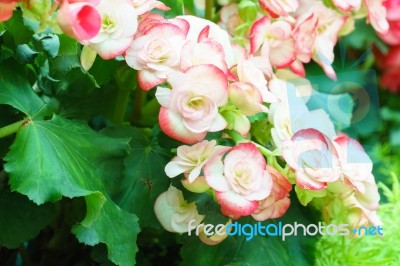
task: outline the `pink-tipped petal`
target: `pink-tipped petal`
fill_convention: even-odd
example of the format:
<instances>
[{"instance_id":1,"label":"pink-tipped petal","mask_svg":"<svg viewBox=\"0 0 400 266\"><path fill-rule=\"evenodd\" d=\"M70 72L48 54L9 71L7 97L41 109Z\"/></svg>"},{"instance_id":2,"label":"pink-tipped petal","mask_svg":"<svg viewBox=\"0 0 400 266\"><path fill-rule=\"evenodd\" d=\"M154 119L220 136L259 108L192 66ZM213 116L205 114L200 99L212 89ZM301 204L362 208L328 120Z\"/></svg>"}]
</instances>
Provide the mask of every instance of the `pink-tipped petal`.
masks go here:
<instances>
[{"instance_id":1,"label":"pink-tipped petal","mask_svg":"<svg viewBox=\"0 0 400 266\"><path fill-rule=\"evenodd\" d=\"M198 65L205 65L210 64L215 66L222 70L225 74L229 71L225 59L225 54L222 46L217 42L213 40L209 39L199 43L195 43L192 41L188 41L184 46L181 52L181 71L187 71L190 67Z\"/></svg>"},{"instance_id":2,"label":"pink-tipped petal","mask_svg":"<svg viewBox=\"0 0 400 266\"><path fill-rule=\"evenodd\" d=\"M270 201L270 205L264 209L260 210L261 211L256 210L252 215L253 218L258 221L264 221L268 219L275 219L280 217L284 215L289 208L290 206L290 199L286 197L282 199L275 202L272 199L268 201Z\"/></svg>"},{"instance_id":3,"label":"pink-tipped petal","mask_svg":"<svg viewBox=\"0 0 400 266\"><path fill-rule=\"evenodd\" d=\"M140 70L142 71L138 71L138 81L140 88L146 91L148 91L154 87L166 81L165 79L158 78L155 73L152 72L147 70Z\"/></svg>"},{"instance_id":4,"label":"pink-tipped petal","mask_svg":"<svg viewBox=\"0 0 400 266\"><path fill-rule=\"evenodd\" d=\"M64 1L61 7L57 16L58 24L65 34L79 41L89 40L97 35L100 30L101 26L101 17L98 11L93 6L82 3L74 3L70 4L66 1Z\"/></svg>"},{"instance_id":5,"label":"pink-tipped petal","mask_svg":"<svg viewBox=\"0 0 400 266\"><path fill-rule=\"evenodd\" d=\"M187 144L194 144L203 140L208 132L200 133L194 133L190 131L184 126L182 122L182 118L177 114L170 110L163 107L161 107L159 115L159 122L161 130L170 137Z\"/></svg>"},{"instance_id":6,"label":"pink-tipped petal","mask_svg":"<svg viewBox=\"0 0 400 266\"><path fill-rule=\"evenodd\" d=\"M305 77L306 74L304 66L299 60L295 60L290 66L290 69L296 74L302 77Z\"/></svg>"},{"instance_id":7,"label":"pink-tipped petal","mask_svg":"<svg viewBox=\"0 0 400 266\"><path fill-rule=\"evenodd\" d=\"M316 181L308 177L304 172L300 170L301 171L297 171L295 175L296 179L296 183L299 187L303 189L316 190L321 190L326 188L327 187L327 183L326 182L322 182Z\"/></svg>"},{"instance_id":8,"label":"pink-tipped petal","mask_svg":"<svg viewBox=\"0 0 400 266\"><path fill-rule=\"evenodd\" d=\"M187 84L196 84L196 93L202 95L206 95L210 97L211 95L217 106L222 106L227 102L228 98L228 81L226 76L223 71L213 65L210 64L206 65L199 65L191 67L184 73L171 73L168 77L168 81L173 88L179 90L187 90Z\"/></svg>"},{"instance_id":9,"label":"pink-tipped petal","mask_svg":"<svg viewBox=\"0 0 400 266\"><path fill-rule=\"evenodd\" d=\"M242 216L246 216L251 214L257 209L258 205L258 201L249 201L240 195L235 192L231 190L226 192L217 192L216 195L218 201L221 206L221 212L225 215L233 219L237 219Z\"/></svg>"},{"instance_id":10,"label":"pink-tipped petal","mask_svg":"<svg viewBox=\"0 0 400 266\"><path fill-rule=\"evenodd\" d=\"M226 120L224 119L222 115L218 114L214 120L210 128L209 127L209 132L215 132L224 130L226 128L227 124Z\"/></svg>"},{"instance_id":11,"label":"pink-tipped petal","mask_svg":"<svg viewBox=\"0 0 400 266\"><path fill-rule=\"evenodd\" d=\"M172 178L177 176L190 170L191 170L191 167L186 165L181 164L178 162L173 160L167 164L165 168L165 172L168 177Z\"/></svg>"},{"instance_id":12,"label":"pink-tipped petal","mask_svg":"<svg viewBox=\"0 0 400 266\"><path fill-rule=\"evenodd\" d=\"M265 159L254 144L252 143L241 143L234 147L233 147L231 151L239 150L246 153L250 157L258 164L261 168L265 168L266 167L266 163Z\"/></svg>"},{"instance_id":13,"label":"pink-tipped petal","mask_svg":"<svg viewBox=\"0 0 400 266\"><path fill-rule=\"evenodd\" d=\"M207 38L208 38L210 29L210 26L208 25L204 27L199 34L197 41L200 42Z\"/></svg>"},{"instance_id":14,"label":"pink-tipped petal","mask_svg":"<svg viewBox=\"0 0 400 266\"><path fill-rule=\"evenodd\" d=\"M207 162L203 169L204 173L204 175L209 186L216 190L216 191L225 192L230 190L231 189L228 183L223 174L224 168L222 161L222 157L225 153L219 153L219 154L215 156Z\"/></svg>"},{"instance_id":15,"label":"pink-tipped petal","mask_svg":"<svg viewBox=\"0 0 400 266\"><path fill-rule=\"evenodd\" d=\"M157 87L157 90L155 95L157 99L157 100L160 104L162 106L166 108L168 108L170 100L171 91L169 88L161 87Z\"/></svg>"},{"instance_id":16,"label":"pink-tipped petal","mask_svg":"<svg viewBox=\"0 0 400 266\"><path fill-rule=\"evenodd\" d=\"M282 41L280 45L276 48L272 48L270 52L270 61L272 65L278 68L284 68L289 66L295 61L296 57L296 53L295 44L293 38L289 38L284 41Z\"/></svg>"},{"instance_id":17,"label":"pink-tipped petal","mask_svg":"<svg viewBox=\"0 0 400 266\"><path fill-rule=\"evenodd\" d=\"M185 20L180 18L172 18L174 19L170 19L169 22L177 26L185 33L185 37L186 37L188 33L190 28L190 24Z\"/></svg>"},{"instance_id":18,"label":"pink-tipped petal","mask_svg":"<svg viewBox=\"0 0 400 266\"><path fill-rule=\"evenodd\" d=\"M82 4L82 2L87 4L91 4L91 5L95 6L99 4L101 0L63 0L70 3L77 3L81 2ZM61 0L60 2L62 2Z\"/></svg>"},{"instance_id":19,"label":"pink-tipped petal","mask_svg":"<svg viewBox=\"0 0 400 266\"><path fill-rule=\"evenodd\" d=\"M260 48L264 41L268 28L270 24L270 20L269 17L265 16L258 20L254 23L251 29L250 43L251 49L250 49L252 54L256 52Z\"/></svg>"}]
</instances>

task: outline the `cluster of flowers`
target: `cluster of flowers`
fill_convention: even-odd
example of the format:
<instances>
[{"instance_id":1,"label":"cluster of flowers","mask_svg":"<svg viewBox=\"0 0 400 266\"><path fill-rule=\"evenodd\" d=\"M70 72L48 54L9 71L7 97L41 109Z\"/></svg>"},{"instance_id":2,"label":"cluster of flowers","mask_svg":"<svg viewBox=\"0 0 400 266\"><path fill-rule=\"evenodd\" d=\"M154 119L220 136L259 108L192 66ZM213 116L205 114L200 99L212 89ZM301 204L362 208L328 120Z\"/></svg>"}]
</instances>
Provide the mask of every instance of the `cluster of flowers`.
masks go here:
<instances>
[{"instance_id":1,"label":"cluster of flowers","mask_svg":"<svg viewBox=\"0 0 400 266\"><path fill-rule=\"evenodd\" d=\"M85 46L81 56L89 68L96 54L106 60L122 56L128 65L138 71L139 86L146 91L157 86L156 97L161 106L159 114L159 126L168 136L191 146L179 146L176 157L166 166L166 173L170 178L184 173L182 183L188 190L198 193L210 192L221 206L221 212L232 219L250 215L259 221L282 216L290 206L289 194L294 183L304 205L314 198L324 199L323 211L328 219L336 217L338 207L352 213L345 218L354 226L380 222L376 214L379 196L372 172L372 162L358 142L335 130L327 114L322 109L309 111L306 105L309 86L297 86L289 80L305 77L304 65L314 59L331 79L337 78L332 65L334 57L333 49L339 37L353 31L355 18L365 17L383 37L389 28L399 28L388 11L389 24L386 18L386 9L381 0L260 0L249 5L228 4L221 9L221 19L219 25L207 20L192 16L181 16L170 19L148 12L154 8L165 11L169 8L157 0L62 0L56 14L60 30ZM198 213L194 203L186 203L181 192L171 186L168 191L160 195L155 204L155 211L164 229L173 232L186 232L188 221L195 219L198 224L205 218ZM251 141L249 116L266 112L271 128L271 144L277 149L272 153L264 147ZM205 140L207 134L224 130L237 131L241 138L234 147L221 146L215 141ZM0 20L8 20L17 1L0 0ZM277 162L278 156L288 164L284 169ZM244 42L233 42L239 36ZM268 164L263 156L268 156ZM399 33L394 29L392 35ZM240 30L243 25L249 26Z\"/></svg>"},{"instance_id":2,"label":"cluster of flowers","mask_svg":"<svg viewBox=\"0 0 400 266\"><path fill-rule=\"evenodd\" d=\"M348 34L354 30L355 20L366 16L368 20L378 33L385 35L389 27L386 17L386 10L381 1L370 1L364 0L346 1L332 0L329 7L323 4L328 1L308 0L293 0L289 1L267 0L258 0L260 8L254 7L257 13L249 31L242 32L243 38L251 40L246 46L251 55L262 60L262 67L266 75L271 75L272 67L281 68L289 67L293 72L301 76L305 76L304 63L309 63L311 59L318 63L330 78L336 79L336 75L331 65L334 58L333 49L339 37ZM221 8L221 23L234 38L237 33L237 26L242 25L244 21L240 13L240 5L233 3ZM247 4L246 8L250 8Z\"/></svg>"},{"instance_id":3,"label":"cluster of flowers","mask_svg":"<svg viewBox=\"0 0 400 266\"><path fill-rule=\"evenodd\" d=\"M336 132L327 114L322 109L309 111L306 104L309 85L296 87L290 80L299 79L306 74L302 65L312 59L320 65L329 77L336 78L333 68L333 48L340 33L344 34L351 31L349 15L363 8L372 11L367 13L368 19L378 32L387 31L386 11L382 5L366 1L351 7L333 9L325 6L319 1L310 1L282 7L282 1L262 1L259 5L267 10L267 15L260 9L248 32L242 33L249 41L240 46L227 41L227 32L232 41L235 37L235 27L242 25L238 4L230 4L222 8L220 25L226 32L210 22L196 18L184 16L168 20L153 17L144 19L146 25L151 25L148 34L140 35L126 54L126 62L139 71L143 88L148 89L158 85L156 95L161 107L159 118L161 129L171 137L192 146L182 146L178 148L177 155L166 167L167 176L174 177L184 173L182 183L186 189L196 193L210 192L221 207L221 213L232 219L250 215L256 220L262 221L282 216L290 206L289 194L294 183L304 205L316 198L323 203L321 209L326 219L350 224L355 227L381 223L376 213L379 204L379 195L372 172L372 162L359 143L340 132ZM156 214L164 228L172 232L186 232L190 221L195 219L199 225L205 217L198 213L194 203L186 204L182 194L173 186L167 191L161 195L155 205ZM266 111L271 125L271 143L277 148L276 155L284 159L287 166L284 170L275 162L267 164L263 155L269 155L265 148L251 141L249 116ZM244 137L235 147L220 146L214 141L204 140L208 132L220 131L226 129L235 130ZM152 34L152 29L176 25L177 19L186 21L189 25L187 32L180 31L181 40L171 40L160 33ZM270 8L275 4L282 8L273 13Z\"/></svg>"}]
</instances>

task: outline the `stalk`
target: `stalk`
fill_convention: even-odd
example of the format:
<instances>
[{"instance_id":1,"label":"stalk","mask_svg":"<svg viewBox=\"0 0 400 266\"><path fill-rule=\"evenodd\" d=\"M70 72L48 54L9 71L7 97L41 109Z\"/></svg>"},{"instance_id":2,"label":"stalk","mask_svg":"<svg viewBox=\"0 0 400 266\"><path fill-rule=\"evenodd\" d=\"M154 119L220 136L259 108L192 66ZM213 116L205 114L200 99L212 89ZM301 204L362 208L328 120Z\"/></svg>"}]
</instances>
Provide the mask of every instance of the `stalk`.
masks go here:
<instances>
[{"instance_id":1,"label":"stalk","mask_svg":"<svg viewBox=\"0 0 400 266\"><path fill-rule=\"evenodd\" d=\"M139 88L137 88L136 91L135 100L134 98L132 113L131 117L131 121L134 125L138 125L139 124L141 119L142 111L143 106L146 95L146 91L143 90Z\"/></svg>"},{"instance_id":2,"label":"stalk","mask_svg":"<svg viewBox=\"0 0 400 266\"><path fill-rule=\"evenodd\" d=\"M129 101L130 90L128 89L118 88L118 92L114 110L112 118L112 121L116 124L122 124L124 121L126 109L127 105Z\"/></svg>"},{"instance_id":3,"label":"stalk","mask_svg":"<svg viewBox=\"0 0 400 266\"><path fill-rule=\"evenodd\" d=\"M1 128L0 129L0 138L3 138L13 134L17 132L18 130L22 125L24 123L28 120L26 119L19 121Z\"/></svg>"},{"instance_id":4,"label":"stalk","mask_svg":"<svg viewBox=\"0 0 400 266\"><path fill-rule=\"evenodd\" d=\"M205 19L212 21L213 17L214 0L206 0L205 13Z\"/></svg>"}]
</instances>

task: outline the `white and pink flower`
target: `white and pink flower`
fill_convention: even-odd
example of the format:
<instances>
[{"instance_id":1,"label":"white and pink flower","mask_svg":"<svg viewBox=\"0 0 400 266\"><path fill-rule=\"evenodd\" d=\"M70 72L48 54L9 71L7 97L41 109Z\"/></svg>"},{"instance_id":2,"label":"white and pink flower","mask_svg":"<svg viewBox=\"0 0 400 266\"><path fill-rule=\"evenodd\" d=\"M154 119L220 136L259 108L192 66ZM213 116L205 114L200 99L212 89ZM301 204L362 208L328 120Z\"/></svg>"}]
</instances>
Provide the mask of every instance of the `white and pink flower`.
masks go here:
<instances>
[{"instance_id":1,"label":"white and pink flower","mask_svg":"<svg viewBox=\"0 0 400 266\"><path fill-rule=\"evenodd\" d=\"M351 11L349 10L355 11L359 10L361 6L362 2L362 0L333 0L333 4L338 8L343 11Z\"/></svg>"},{"instance_id":2,"label":"white and pink flower","mask_svg":"<svg viewBox=\"0 0 400 266\"><path fill-rule=\"evenodd\" d=\"M101 0L94 0L92 1L63 1L60 9L57 16L57 20L60 27L64 33L70 37L75 39L79 41L83 41L88 40L96 36L99 32L101 28L102 22L101 16L99 12L96 8L96 6Z\"/></svg>"},{"instance_id":3,"label":"white and pink flower","mask_svg":"<svg viewBox=\"0 0 400 266\"><path fill-rule=\"evenodd\" d=\"M272 22L270 18L265 16L257 20L253 25L251 29L251 36L250 40L251 52L254 56L259 56L265 59L266 64L270 63L273 66L279 68L283 68L291 65L296 58L295 42L292 33L292 27L290 23L284 20L280 20Z\"/></svg>"},{"instance_id":4,"label":"white and pink flower","mask_svg":"<svg viewBox=\"0 0 400 266\"><path fill-rule=\"evenodd\" d=\"M336 45L338 36L341 29L344 25L348 17L343 16L336 12L331 9L324 7L321 3L321 5L316 6L314 13L318 16L318 24L317 33L314 46L312 59L316 62L322 67L327 76L336 81L336 74L333 69L332 65L334 58L334 54L333 50L335 45Z\"/></svg>"},{"instance_id":5,"label":"white and pink flower","mask_svg":"<svg viewBox=\"0 0 400 266\"><path fill-rule=\"evenodd\" d=\"M130 46L133 40L133 37L137 30L138 25L137 18L137 13L131 0L101 0L99 4L95 7L101 16L101 28L98 34L94 37L88 40L82 41L82 44L89 46L90 48L94 50L105 60L114 58L123 54Z\"/></svg>"},{"instance_id":6,"label":"white and pink flower","mask_svg":"<svg viewBox=\"0 0 400 266\"><path fill-rule=\"evenodd\" d=\"M293 34L296 42L296 59L290 66L293 71L299 75L304 76L304 70L303 63L308 63L311 49L311 58L321 66L328 77L334 80L336 79L336 75L332 65L334 58L333 48L337 42L337 39L340 31L345 24L348 18L348 16L324 5L322 1L312 0L299 0L300 5L296 12L292 15L296 18Z\"/></svg>"},{"instance_id":7,"label":"white and pink flower","mask_svg":"<svg viewBox=\"0 0 400 266\"><path fill-rule=\"evenodd\" d=\"M387 32L389 28L389 24L386 18L386 9L384 5L383 4L383 0L363 0L368 13L367 18L368 20L377 32L383 34Z\"/></svg>"},{"instance_id":8,"label":"white and pink flower","mask_svg":"<svg viewBox=\"0 0 400 266\"><path fill-rule=\"evenodd\" d=\"M260 221L264 221L268 219L273 219L278 218L284 215L288 209L290 205L289 193L292 189L292 186L286 177L285 177L274 168L268 165L267 164L266 169L272 177L273 183L271 193L267 198L259 202L258 208L251 214L254 219Z\"/></svg>"},{"instance_id":9,"label":"white and pink flower","mask_svg":"<svg viewBox=\"0 0 400 266\"><path fill-rule=\"evenodd\" d=\"M158 87L156 94L157 99L161 105L159 116L159 121L161 129L169 136L184 143L193 144L203 140L208 132L222 131L227 124L223 117L219 113L219 107L223 106L228 101L228 81L223 71L213 65L198 65L190 68L184 72L174 72L168 75L167 81L171 85L172 90L162 87Z\"/></svg>"},{"instance_id":10,"label":"white and pink flower","mask_svg":"<svg viewBox=\"0 0 400 266\"><path fill-rule=\"evenodd\" d=\"M207 182L212 188L216 190L216 196L218 201L221 206L221 210L223 214L232 218L237 219L242 216L250 215L257 209L260 201L265 199L270 195L273 181L271 176L266 169L266 163L264 158L253 143L241 143L231 149L225 156L221 155L213 157L204 167L204 172Z\"/></svg>"},{"instance_id":11,"label":"white and pink flower","mask_svg":"<svg viewBox=\"0 0 400 266\"><path fill-rule=\"evenodd\" d=\"M287 163L295 173L296 180L296 184L304 189L317 190L321 190L327 187L328 183L337 181L341 176L339 155L333 143L326 135L315 129L302 129L295 133L291 139L282 143L282 155Z\"/></svg>"},{"instance_id":12,"label":"white and pink flower","mask_svg":"<svg viewBox=\"0 0 400 266\"><path fill-rule=\"evenodd\" d=\"M280 17L281 16L286 16L290 14L288 13L295 12L299 5L299 1L297 0L259 0L259 3L262 8L269 13L271 17L276 18Z\"/></svg>"},{"instance_id":13,"label":"white and pink flower","mask_svg":"<svg viewBox=\"0 0 400 266\"><path fill-rule=\"evenodd\" d=\"M178 16L177 18L185 20L189 23L190 27L187 38L188 40L197 41L201 41L205 36L209 39L213 40L220 44L224 52L225 61L229 70L234 64L234 56L230 39L229 34L218 25L208 20L193 16L185 15L187 16Z\"/></svg>"},{"instance_id":14,"label":"white and pink flower","mask_svg":"<svg viewBox=\"0 0 400 266\"><path fill-rule=\"evenodd\" d=\"M273 142L278 149L281 149L283 140L284 141L290 140L295 133L301 130L306 129L313 128L321 132L329 138L334 138L336 134L334 126L330 119L328 114L322 109L318 109L309 111L306 104L312 93L312 88L307 80L294 76L293 79L302 85L297 84L296 86L291 82L280 79L276 77L269 81L269 85L271 92L275 94L280 101L270 105L270 114L269 119L273 127L271 130L271 134ZM317 123L314 121L320 121Z\"/></svg>"},{"instance_id":15,"label":"white and pink flower","mask_svg":"<svg viewBox=\"0 0 400 266\"><path fill-rule=\"evenodd\" d=\"M238 26L243 23L239 15L238 8L238 4L236 3L230 3L228 4L223 6L220 11L220 20L219 25L220 25L222 29L226 30L231 36L234 36L234 32L237 26Z\"/></svg>"},{"instance_id":16,"label":"white and pink flower","mask_svg":"<svg viewBox=\"0 0 400 266\"><path fill-rule=\"evenodd\" d=\"M318 18L316 14L312 12L299 17L293 30L293 35L295 40L296 50L296 60L292 63L290 67L292 71L301 76L305 76L305 71L302 63L309 63L312 57L315 45L317 35L318 23Z\"/></svg>"},{"instance_id":17,"label":"white and pink flower","mask_svg":"<svg viewBox=\"0 0 400 266\"><path fill-rule=\"evenodd\" d=\"M203 167L213 156L217 154L224 153L229 148L223 146L217 145L215 140L208 141L207 139L202 141L191 146L184 145L177 148L177 156L172 159L166 166L165 169L166 174L171 178L183 173L188 174L187 178L190 183L193 183L200 175Z\"/></svg>"},{"instance_id":18,"label":"white and pink flower","mask_svg":"<svg viewBox=\"0 0 400 266\"><path fill-rule=\"evenodd\" d=\"M145 14L139 25L139 29L131 46L126 53L125 58L128 65L137 70L138 74L139 85L143 90L148 90L166 81L169 74L175 71L186 71L193 66L202 65L214 65L220 69L226 74L229 74L229 68L233 65L234 57L228 34L217 25L209 21L192 16L180 16L173 19L166 20L161 16L153 14Z\"/></svg>"},{"instance_id":19,"label":"white and pink flower","mask_svg":"<svg viewBox=\"0 0 400 266\"><path fill-rule=\"evenodd\" d=\"M267 112L268 108L263 105L263 98L260 92L257 87L250 83L244 82L234 82L229 85L229 99L233 105L235 105L244 116L250 116L260 112Z\"/></svg>"},{"instance_id":20,"label":"white and pink flower","mask_svg":"<svg viewBox=\"0 0 400 266\"><path fill-rule=\"evenodd\" d=\"M137 14L138 15L142 15L146 13L155 8L156 9L163 11L167 11L171 9L170 8L160 1L154 0L133 0L133 5L136 10Z\"/></svg>"},{"instance_id":21,"label":"white and pink flower","mask_svg":"<svg viewBox=\"0 0 400 266\"><path fill-rule=\"evenodd\" d=\"M349 187L355 191L355 198L366 208L370 210L375 210L378 208L379 196L378 190L372 173L373 164L369 156L359 142L345 135L340 135L334 139L334 144L338 152L341 166L341 170L346 182L343 186Z\"/></svg>"},{"instance_id":22,"label":"white and pink flower","mask_svg":"<svg viewBox=\"0 0 400 266\"><path fill-rule=\"evenodd\" d=\"M254 86L257 88L262 98L262 102L271 103L279 101L275 96L275 95L270 92L267 86L268 83L265 76L272 76L272 68L268 61L258 62L260 58L252 58L246 59L242 57L238 59L238 62L236 66L236 70L238 79L238 81L252 84ZM262 70L256 66L257 62L262 64Z\"/></svg>"},{"instance_id":23,"label":"white and pink flower","mask_svg":"<svg viewBox=\"0 0 400 266\"><path fill-rule=\"evenodd\" d=\"M188 69L193 66L205 64L211 64L217 67L222 70L226 74L228 74L228 69L227 64L225 60L225 53L223 48L220 43L212 39L207 38L207 33L203 36L199 36L200 40L196 41L189 40L183 47L181 53L180 67L182 71L186 71ZM205 31L209 30L209 28L205 28Z\"/></svg>"},{"instance_id":24,"label":"white and pink flower","mask_svg":"<svg viewBox=\"0 0 400 266\"><path fill-rule=\"evenodd\" d=\"M155 86L165 82L168 74L180 69L181 52L187 36L189 25L185 20L179 19L169 21L162 19L151 19L151 23L149 23L150 17L140 22L147 28L140 27L140 36L135 39L130 47L126 52L125 57L127 64L138 71L138 76L139 86L145 90L149 90Z\"/></svg>"},{"instance_id":25,"label":"white and pink flower","mask_svg":"<svg viewBox=\"0 0 400 266\"><path fill-rule=\"evenodd\" d=\"M183 233L188 232L188 224L193 220L192 225L197 226L204 220L204 216L198 214L197 208L194 202L190 203L186 202L181 191L171 185L167 191L159 195L155 202L154 209L157 218L160 223L164 229L170 232L179 233Z\"/></svg>"}]
</instances>

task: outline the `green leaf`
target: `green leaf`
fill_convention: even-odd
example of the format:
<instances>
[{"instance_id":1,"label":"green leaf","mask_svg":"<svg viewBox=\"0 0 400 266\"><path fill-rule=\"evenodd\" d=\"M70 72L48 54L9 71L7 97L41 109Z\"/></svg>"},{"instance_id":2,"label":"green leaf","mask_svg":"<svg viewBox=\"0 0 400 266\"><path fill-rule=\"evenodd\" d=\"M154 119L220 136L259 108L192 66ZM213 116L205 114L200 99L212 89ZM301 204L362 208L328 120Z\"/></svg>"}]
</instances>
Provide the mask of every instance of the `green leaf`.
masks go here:
<instances>
[{"instance_id":1,"label":"green leaf","mask_svg":"<svg viewBox=\"0 0 400 266\"><path fill-rule=\"evenodd\" d=\"M184 9L185 5L184 2L189 2L185 0L163 0L162 2L169 7L170 7L170 10L165 12L157 10L156 12L161 14L165 17L168 18L172 18L184 14Z\"/></svg>"},{"instance_id":2,"label":"green leaf","mask_svg":"<svg viewBox=\"0 0 400 266\"><path fill-rule=\"evenodd\" d=\"M268 120L268 118L264 118L266 119L259 120L252 123L250 131L251 134L260 145L267 146L270 142L271 138L271 131L272 125Z\"/></svg>"},{"instance_id":3,"label":"green leaf","mask_svg":"<svg viewBox=\"0 0 400 266\"><path fill-rule=\"evenodd\" d=\"M57 57L53 60L52 60L50 64L51 66L51 73L54 77L59 78L63 77L65 75L73 69L78 67L79 69L80 65L79 59L77 54L68 54L66 55L62 55Z\"/></svg>"},{"instance_id":4,"label":"green leaf","mask_svg":"<svg viewBox=\"0 0 400 266\"><path fill-rule=\"evenodd\" d=\"M52 58L56 57L58 54L60 46L60 41L57 35L53 34L37 34L33 35L34 40L36 40L38 46L40 45L43 50Z\"/></svg>"},{"instance_id":5,"label":"green leaf","mask_svg":"<svg viewBox=\"0 0 400 266\"><path fill-rule=\"evenodd\" d=\"M106 84L112 80L116 80L117 85L119 81L117 77L114 79L114 78L114 74L116 73L116 70L118 63L121 65L126 65L125 61L120 63L119 62L115 60L104 60L99 57L94 63L89 72L93 77L99 86ZM127 78L133 83L131 87L127 86L128 87L124 87L124 89L129 89L133 88L137 85L137 81L136 77L132 73L134 70L130 67L131 73L131 75Z\"/></svg>"},{"instance_id":6,"label":"green leaf","mask_svg":"<svg viewBox=\"0 0 400 266\"><path fill-rule=\"evenodd\" d=\"M86 217L79 225L74 226L72 231L81 242L91 246L101 243L105 243L108 249L108 256L110 260L119 265L135 265L135 255L138 250L136 243L137 234L140 232L136 215L125 212L116 205L111 200L107 200L102 208L98 210L98 201L102 202L101 195L96 193L86 197L88 215Z\"/></svg>"},{"instance_id":7,"label":"green leaf","mask_svg":"<svg viewBox=\"0 0 400 266\"><path fill-rule=\"evenodd\" d=\"M61 80L61 86L62 90L55 97L60 103L60 107L56 113L64 117L89 120L91 118L96 115L102 115L107 117L109 113L113 110L116 96L115 87L107 86L103 86L100 88L94 88L91 82L86 79L81 79L82 75L78 69L76 69L67 75L67 80ZM64 87L66 88L64 92Z\"/></svg>"},{"instance_id":8,"label":"green leaf","mask_svg":"<svg viewBox=\"0 0 400 266\"><path fill-rule=\"evenodd\" d=\"M35 51L30 47L26 44L21 44L23 45L18 45L16 49L16 56L17 60L24 64L31 63L37 54L37 52Z\"/></svg>"},{"instance_id":9,"label":"green leaf","mask_svg":"<svg viewBox=\"0 0 400 266\"><path fill-rule=\"evenodd\" d=\"M105 192L105 188L102 185L102 180L109 178L114 178L119 175L115 171L116 164L127 155L128 143L127 139L115 139L104 136L93 131L84 123L67 120L55 115L51 121L32 121L19 130L15 141L5 159L6 161L5 170L10 173L10 184L12 189L26 195L38 205L48 201L58 201L63 195L70 198L89 195L95 191ZM46 156L35 156L40 153ZM27 177L25 173L31 173Z\"/></svg>"},{"instance_id":10,"label":"green leaf","mask_svg":"<svg viewBox=\"0 0 400 266\"><path fill-rule=\"evenodd\" d=\"M78 50L77 49L77 45L78 45L77 41L65 35L58 35L60 43L59 51L58 55L69 55L74 54L76 55Z\"/></svg>"},{"instance_id":11,"label":"green leaf","mask_svg":"<svg viewBox=\"0 0 400 266\"><path fill-rule=\"evenodd\" d=\"M229 265L245 266L246 265L250 266L254 265L265 266L280 266L295 265L291 262L293 258L290 258L288 253L284 245L280 239L276 237L257 236L246 242L245 237L238 238L242 244L240 247L239 251L233 260Z\"/></svg>"},{"instance_id":12,"label":"green leaf","mask_svg":"<svg viewBox=\"0 0 400 266\"><path fill-rule=\"evenodd\" d=\"M55 218L55 207L51 204L47 204L38 206L24 196L17 193L4 190L0 190L0 229L0 245L4 246L10 249L19 247L22 243L33 238Z\"/></svg>"},{"instance_id":13,"label":"green leaf","mask_svg":"<svg viewBox=\"0 0 400 266\"><path fill-rule=\"evenodd\" d=\"M28 29L24 24L22 13L21 11L15 11L11 19L10 19L4 23L6 29L10 32L13 37L16 46L17 45L27 43L30 41L32 36L33 32Z\"/></svg>"},{"instance_id":14,"label":"green leaf","mask_svg":"<svg viewBox=\"0 0 400 266\"><path fill-rule=\"evenodd\" d=\"M285 241L283 242L286 248L288 256L291 258L292 265L299 266L303 266L314 265L314 254L316 242L318 241L319 236L317 235L312 237L304 235L300 233L296 236L293 235L286 237ZM282 222L282 224L289 224L300 223L307 226L312 223L317 224L321 221L319 213L315 213L315 211L310 208L306 208L300 205L299 201L294 193L292 193L290 198L291 202L290 208L288 210L281 218L275 219Z\"/></svg>"},{"instance_id":15,"label":"green leaf","mask_svg":"<svg viewBox=\"0 0 400 266\"><path fill-rule=\"evenodd\" d=\"M381 110L381 116L384 121L390 121L394 122L398 124L400 124L400 111L394 110L386 106L383 106Z\"/></svg>"},{"instance_id":16,"label":"green leaf","mask_svg":"<svg viewBox=\"0 0 400 266\"><path fill-rule=\"evenodd\" d=\"M244 21L249 21L253 22L256 19L257 15L257 6L253 1L249 0L243 0L245 1L241 1L238 6L238 11L240 18Z\"/></svg>"},{"instance_id":17,"label":"green leaf","mask_svg":"<svg viewBox=\"0 0 400 266\"><path fill-rule=\"evenodd\" d=\"M60 44L58 54L55 58L50 61L51 71L51 75L59 79L63 77L74 68L80 68L80 65L78 53L78 43L74 40L64 35L60 35L59 40Z\"/></svg>"},{"instance_id":18,"label":"green leaf","mask_svg":"<svg viewBox=\"0 0 400 266\"><path fill-rule=\"evenodd\" d=\"M186 241L184 241L180 254L183 260L183 265L198 266L210 265L217 266L222 265L226 265L232 260L232 256L235 252L237 248L237 242L235 238L229 237L219 244L214 246L210 246L203 243L199 240L197 236L192 235L187 237ZM258 265L257 263L252 265ZM260 259L260 256L257 257Z\"/></svg>"},{"instance_id":19,"label":"green leaf","mask_svg":"<svg viewBox=\"0 0 400 266\"><path fill-rule=\"evenodd\" d=\"M112 202L106 190L105 181L116 179L121 175L122 163L128 152L128 139L114 139L95 132L84 123L67 120L55 115L51 121L32 121L18 131L15 141L5 159L6 163L4 167L10 178L9 182L12 189L26 195L37 204L41 204L47 201L56 201L64 197L71 198L85 196L87 207L87 214L83 221L72 229L78 239L85 244L92 245L99 243L105 243L108 247L110 259L117 264L126 265L134 265L134 255L137 250L135 243L139 228L136 216L122 210Z\"/></svg>"},{"instance_id":20,"label":"green leaf","mask_svg":"<svg viewBox=\"0 0 400 266\"><path fill-rule=\"evenodd\" d=\"M128 211L138 215L141 225L146 227L161 228L153 211L154 202L159 195L167 190L170 183L170 179L166 175L164 171L165 165L168 163L171 156L167 151L159 146L155 137L149 137L137 128L133 128L129 126L124 126L117 128L110 128L104 131L107 134L117 134L118 137L131 137L131 155L125 159L125 166L124 179L121 186L123 188L114 198L118 205Z\"/></svg>"},{"instance_id":21,"label":"green leaf","mask_svg":"<svg viewBox=\"0 0 400 266\"><path fill-rule=\"evenodd\" d=\"M268 114L264 112L260 112L255 114L251 116L246 117L249 119L250 123L254 123L255 122L264 120L268 118Z\"/></svg>"},{"instance_id":22,"label":"green leaf","mask_svg":"<svg viewBox=\"0 0 400 266\"><path fill-rule=\"evenodd\" d=\"M315 198L325 197L327 195L327 191L325 190L312 190L302 189L298 186L295 186L295 191L300 203L304 206L306 206Z\"/></svg>"},{"instance_id":23,"label":"green leaf","mask_svg":"<svg viewBox=\"0 0 400 266\"><path fill-rule=\"evenodd\" d=\"M21 70L8 66L9 67L0 66L0 104L5 104L10 105L15 108L19 110L25 114L33 119L40 119L47 115L51 113L47 106L33 90L28 81L20 74Z\"/></svg>"},{"instance_id":24,"label":"green leaf","mask_svg":"<svg viewBox=\"0 0 400 266\"><path fill-rule=\"evenodd\" d=\"M400 146L400 128L399 127L392 129L390 132L390 142L392 146Z\"/></svg>"},{"instance_id":25,"label":"green leaf","mask_svg":"<svg viewBox=\"0 0 400 266\"><path fill-rule=\"evenodd\" d=\"M355 23L355 30L351 33L349 35L345 36L343 41L348 43L350 46L360 50L365 50L365 47L371 47L372 45L376 45L382 53L387 53L388 49L387 45L377 36L376 32L371 25L367 24L365 19L358 19Z\"/></svg>"}]
</instances>

